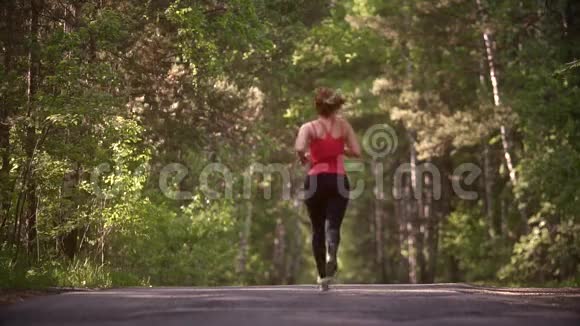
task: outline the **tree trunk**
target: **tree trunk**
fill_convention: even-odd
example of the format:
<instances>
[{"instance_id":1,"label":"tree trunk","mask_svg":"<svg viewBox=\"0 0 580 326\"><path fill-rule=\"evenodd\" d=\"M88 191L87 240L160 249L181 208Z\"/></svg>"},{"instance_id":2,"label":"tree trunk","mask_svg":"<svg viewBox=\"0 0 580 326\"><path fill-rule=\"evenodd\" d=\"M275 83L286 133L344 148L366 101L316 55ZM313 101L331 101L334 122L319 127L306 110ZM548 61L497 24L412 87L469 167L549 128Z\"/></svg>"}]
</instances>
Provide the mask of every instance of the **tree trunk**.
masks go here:
<instances>
[{"instance_id":1,"label":"tree trunk","mask_svg":"<svg viewBox=\"0 0 580 326\"><path fill-rule=\"evenodd\" d=\"M492 86L492 90L494 101L494 105L497 107L501 107L502 103L499 89L498 74L498 70L495 63L496 57L495 50L493 46L493 34L490 28L486 25L488 21L487 11L482 4L483 0L476 0L477 8L479 12L482 25L484 25L482 33L487 61L489 70L489 75ZM518 182L514 162L511 152L513 142L510 130L505 124L501 124L500 129L500 133L506 167L508 171L509 177L513 187L517 187ZM527 215L523 207L516 198L516 204L526 233L528 232Z\"/></svg>"},{"instance_id":2,"label":"tree trunk","mask_svg":"<svg viewBox=\"0 0 580 326\"><path fill-rule=\"evenodd\" d=\"M38 200L36 190L37 186L34 173L34 158L37 140L36 133L36 102L35 98L38 88L40 76L39 32L40 28L39 19L43 4L43 0L30 0L30 31L31 45L29 49L27 88L27 113L28 125L26 134L25 151L29 162L29 166L26 187L26 207L25 211L26 235L26 246L30 255L33 251L37 233L36 226Z\"/></svg>"},{"instance_id":3,"label":"tree trunk","mask_svg":"<svg viewBox=\"0 0 580 326\"><path fill-rule=\"evenodd\" d=\"M295 216L294 221L293 231L294 231L291 250L290 261L288 264L287 274L288 276L288 284L295 284L301 269L302 264L303 250L303 245L304 241L303 236L301 225L301 221L299 216ZM300 212L302 204L296 197L293 201L294 209L295 207L296 212Z\"/></svg>"},{"instance_id":4,"label":"tree trunk","mask_svg":"<svg viewBox=\"0 0 580 326\"><path fill-rule=\"evenodd\" d=\"M507 231L508 226L506 222L504 221L507 221L508 212L508 208L509 209L507 200L503 197L501 199L501 205L500 209L501 215L501 226L502 234L506 235L508 230Z\"/></svg>"},{"instance_id":5,"label":"tree trunk","mask_svg":"<svg viewBox=\"0 0 580 326\"><path fill-rule=\"evenodd\" d=\"M494 238L498 233L494 211L495 204L494 195L493 191L495 182L495 171L496 167L494 166L493 157L491 150L490 145L484 142L483 148L484 182L485 204L485 212L488 224L488 232L491 238Z\"/></svg>"},{"instance_id":6,"label":"tree trunk","mask_svg":"<svg viewBox=\"0 0 580 326\"><path fill-rule=\"evenodd\" d=\"M456 257L452 255L448 257L447 267L448 265L448 278L449 282L455 283L461 281L459 265L459 263Z\"/></svg>"},{"instance_id":7,"label":"tree trunk","mask_svg":"<svg viewBox=\"0 0 580 326\"><path fill-rule=\"evenodd\" d=\"M374 195L375 193L374 208L374 218L375 252L375 260L378 267L380 283L386 283L387 281L384 247L384 201L385 195L382 177L383 173L383 167L382 163L375 160L371 162L375 184Z\"/></svg>"},{"instance_id":8,"label":"tree trunk","mask_svg":"<svg viewBox=\"0 0 580 326\"><path fill-rule=\"evenodd\" d=\"M82 167L80 163L72 161L71 168L63 177L63 199L72 204L63 212L61 219L61 223L65 224L74 217L75 209L74 209L80 182L81 181ZM82 232L79 226L60 236L61 247L63 252L70 260L74 259L80 249L79 240L79 236ZM67 13L65 20L70 23L64 26L65 33L73 33L78 25L78 15L80 11L81 3L75 2L69 6L65 6ZM88 127L80 130L79 138L84 137L83 133L91 128ZM65 142L67 143L71 142L71 137L67 135Z\"/></svg>"},{"instance_id":9,"label":"tree trunk","mask_svg":"<svg viewBox=\"0 0 580 326\"><path fill-rule=\"evenodd\" d=\"M453 170L454 168L451 156L451 146L447 146L447 150L438 163L441 174L441 178L442 182L441 187L441 198L437 202L437 217L439 225L447 223L447 218L451 212L452 205L451 204L453 193L451 183L451 179L453 175ZM448 273L447 278L450 282L459 282L461 277L460 272L459 261L455 256L451 255L447 257L447 269Z\"/></svg>"},{"instance_id":10,"label":"tree trunk","mask_svg":"<svg viewBox=\"0 0 580 326\"><path fill-rule=\"evenodd\" d=\"M404 176L402 182L396 183L395 182L393 190L394 204L394 215L396 220L396 224L398 228L398 251L400 259L399 258L400 263L397 272L397 278L400 282L409 283L409 272L408 259L405 259L405 251L407 247L408 234L406 230L406 212L405 185L404 187L405 181ZM397 166L399 166L401 162L397 162Z\"/></svg>"},{"instance_id":11,"label":"tree trunk","mask_svg":"<svg viewBox=\"0 0 580 326\"><path fill-rule=\"evenodd\" d=\"M81 179L81 166L76 162L72 169L63 176L62 202L68 204L61 208L61 224L65 225L74 213L75 202L76 196ZM60 240L62 251L70 260L74 259L79 248L78 244L80 231L79 228L75 228L60 237Z\"/></svg>"},{"instance_id":12,"label":"tree trunk","mask_svg":"<svg viewBox=\"0 0 580 326\"><path fill-rule=\"evenodd\" d=\"M10 133L12 126L10 119L14 109L14 105L10 90L9 89L2 93L0 100L0 161L1 165L0 172L0 234L4 235L3 229L7 222L10 212L12 192L12 182L10 178L11 163L10 158ZM13 75L13 16L15 12L14 0L6 0L2 6L2 18L6 27L2 31L4 49L4 57L3 64L5 73L8 79Z\"/></svg>"},{"instance_id":13,"label":"tree trunk","mask_svg":"<svg viewBox=\"0 0 580 326\"><path fill-rule=\"evenodd\" d=\"M411 178L409 177L404 187L403 203L403 232L405 236L405 240L404 247L406 251L408 270L408 282L414 284L418 283L417 270L417 263L415 251L415 239L412 220L414 214L413 210Z\"/></svg>"},{"instance_id":14,"label":"tree trunk","mask_svg":"<svg viewBox=\"0 0 580 326\"><path fill-rule=\"evenodd\" d=\"M425 236L426 252L426 271L424 279L425 283L433 283L435 279L437 261L438 241L438 236L439 228L437 216L434 211L433 198L433 176L429 174L425 174L425 200L423 210L423 215L427 224Z\"/></svg>"},{"instance_id":15,"label":"tree trunk","mask_svg":"<svg viewBox=\"0 0 580 326\"><path fill-rule=\"evenodd\" d=\"M238 275L243 279L245 279L246 271L247 259L249 251L249 241L251 230L253 214L253 204L250 200L247 203L247 210L241 232L240 233L240 239L239 254L237 270Z\"/></svg>"},{"instance_id":16,"label":"tree trunk","mask_svg":"<svg viewBox=\"0 0 580 326\"><path fill-rule=\"evenodd\" d=\"M407 188L407 211L408 215L407 228L409 235L408 247L409 255L409 281L412 283L418 283L422 282L425 274L425 259L423 251L424 248L423 237L421 230L423 219L422 209L423 205L423 194L416 195L416 189L420 189L418 173L418 161L415 146L415 137L411 131L407 131L407 135L409 139L410 147L410 157L411 173L410 182Z\"/></svg>"},{"instance_id":17,"label":"tree trunk","mask_svg":"<svg viewBox=\"0 0 580 326\"><path fill-rule=\"evenodd\" d=\"M437 275L437 261L439 258L438 246L439 242L439 232L441 225L447 221L447 218L451 212L452 189L451 184L451 179L453 172L453 163L451 157L451 145L447 144L445 152L438 161L437 165L440 172L441 191L441 195L439 199L432 197L432 216L430 220L433 225L432 230L433 237L430 239L431 241L432 258L428 267L428 273L434 282ZM435 184L436 180L431 181L431 190L433 191Z\"/></svg>"},{"instance_id":18,"label":"tree trunk","mask_svg":"<svg viewBox=\"0 0 580 326\"><path fill-rule=\"evenodd\" d=\"M274 270L273 276L274 276L273 282L276 284L284 284L286 281L286 277L285 273L286 269L286 240L286 228L282 219L283 218L277 218L274 234L273 266Z\"/></svg>"}]
</instances>

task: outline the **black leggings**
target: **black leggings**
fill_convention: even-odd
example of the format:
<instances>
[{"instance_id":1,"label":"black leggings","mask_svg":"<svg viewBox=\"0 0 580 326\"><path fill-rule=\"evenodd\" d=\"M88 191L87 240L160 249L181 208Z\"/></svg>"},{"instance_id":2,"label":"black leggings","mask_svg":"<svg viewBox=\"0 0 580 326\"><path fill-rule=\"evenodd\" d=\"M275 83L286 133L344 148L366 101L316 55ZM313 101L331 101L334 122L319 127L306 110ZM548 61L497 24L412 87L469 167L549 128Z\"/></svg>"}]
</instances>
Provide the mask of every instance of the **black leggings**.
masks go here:
<instances>
[{"instance_id":1,"label":"black leggings","mask_svg":"<svg viewBox=\"0 0 580 326\"><path fill-rule=\"evenodd\" d=\"M326 260L327 246L330 255L336 256L340 240L340 229L342 222L348 203L348 192L350 188L348 179L345 175L324 173L322 174L307 176L304 186L305 190L305 203L308 211L312 226L312 247L319 276L322 278L326 277Z\"/></svg>"}]
</instances>

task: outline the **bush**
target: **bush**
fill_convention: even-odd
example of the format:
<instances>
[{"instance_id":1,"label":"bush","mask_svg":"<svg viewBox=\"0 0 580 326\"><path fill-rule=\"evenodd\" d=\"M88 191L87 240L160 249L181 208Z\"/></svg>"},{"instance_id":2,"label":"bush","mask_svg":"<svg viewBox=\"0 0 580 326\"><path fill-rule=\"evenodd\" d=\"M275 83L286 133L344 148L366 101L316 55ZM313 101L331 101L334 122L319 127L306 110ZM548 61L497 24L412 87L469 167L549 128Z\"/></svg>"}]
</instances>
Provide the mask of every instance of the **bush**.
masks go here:
<instances>
[{"instance_id":1,"label":"bush","mask_svg":"<svg viewBox=\"0 0 580 326\"><path fill-rule=\"evenodd\" d=\"M459 208L458 210L450 214L446 222L443 226L441 241L441 246L442 254L453 257L457 262L460 270L464 276L464 280L469 282L482 281L492 281L496 279L496 272L501 266L503 262L507 261L509 252L505 252L496 248L502 248L509 247L498 238L491 238L488 232L489 226L476 208L472 209Z\"/></svg>"},{"instance_id":2,"label":"bush","mask_svg":"<svg viewBox=\"0 0 580 326\"><path fill-rule=\"evenodd\" d=\"M556 285L578 285L580 278L580 225L575 224L571 220L551 227L544 220L534 227L529 234L521 237L519 241L514 247L511 260L499 273L500 279L521 284L536 283Z\"/></svg>"}]
</instances>

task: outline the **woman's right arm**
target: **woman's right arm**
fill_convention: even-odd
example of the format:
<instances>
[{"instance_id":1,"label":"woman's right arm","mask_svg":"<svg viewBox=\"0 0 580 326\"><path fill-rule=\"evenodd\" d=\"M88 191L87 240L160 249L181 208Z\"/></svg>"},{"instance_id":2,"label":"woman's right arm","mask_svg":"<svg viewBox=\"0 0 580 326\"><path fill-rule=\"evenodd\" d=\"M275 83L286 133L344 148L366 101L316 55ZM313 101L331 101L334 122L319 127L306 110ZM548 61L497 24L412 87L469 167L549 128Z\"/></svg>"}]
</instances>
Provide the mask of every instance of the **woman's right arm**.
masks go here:
<instances>
[{"instance_id":1,"label":"woman's right arm","mask_svg":"<svg viewBox=\"0 0 580 326\"><path fill-rule=\"evenodd\" d=\"M309 159L307 155L308 150L309 136L309 131L308 124L303 124L299 130L295 143L295 150L301 163L301 164L305 165L304 164L308 163Z\"/></svg>"}]
</instances>

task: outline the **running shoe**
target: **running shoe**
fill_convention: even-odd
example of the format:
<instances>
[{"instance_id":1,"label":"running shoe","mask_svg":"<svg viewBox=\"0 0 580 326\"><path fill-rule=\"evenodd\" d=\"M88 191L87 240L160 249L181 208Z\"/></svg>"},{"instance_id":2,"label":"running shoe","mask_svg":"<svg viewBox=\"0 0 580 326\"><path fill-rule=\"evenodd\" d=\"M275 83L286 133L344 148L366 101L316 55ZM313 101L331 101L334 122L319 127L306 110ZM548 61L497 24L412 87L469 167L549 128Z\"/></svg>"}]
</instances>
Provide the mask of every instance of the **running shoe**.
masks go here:
<instances>
[{"instance_id":1,"label":"running shoe","mask_svg":"<svg viewBox=\"0 0 580 326\"><path fill-rule=\"evenodd\" d=\"M330 277L326 277L324 278L318 277L317 284L318 282L318 287L321 292L324 292L329 290L329 286L331 281L331 278Z\"/></svg>"}]
</instances>

